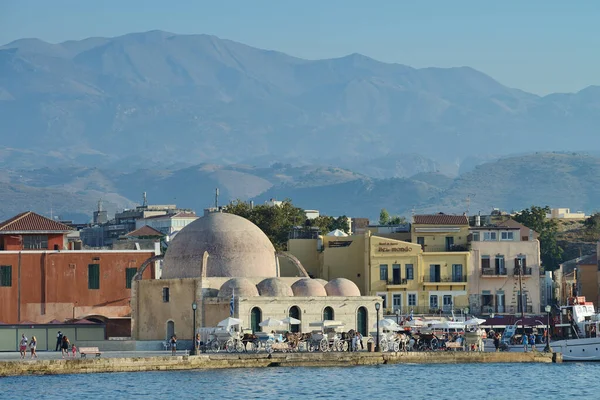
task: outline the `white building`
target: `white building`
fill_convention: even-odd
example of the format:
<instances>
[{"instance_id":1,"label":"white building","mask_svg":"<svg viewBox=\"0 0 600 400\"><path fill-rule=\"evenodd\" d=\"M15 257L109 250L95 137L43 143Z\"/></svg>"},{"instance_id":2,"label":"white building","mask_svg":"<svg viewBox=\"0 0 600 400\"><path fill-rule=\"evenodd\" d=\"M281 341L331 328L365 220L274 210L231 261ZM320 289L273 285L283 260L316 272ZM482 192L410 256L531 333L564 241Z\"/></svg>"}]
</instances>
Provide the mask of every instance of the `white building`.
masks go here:
<instances>
[{"instance_id":1,"label":"white building","mask_svg":"<svg viewBox=\"0 0 600 400\"><path fill-rule=\"evenodd\" d=\"M151 227L159 231L164 234L169 236L179 231L192 222L199 218L194 212L177 212L179 213L153 216L136 220L136 230L146 225Z\"/></svg>"}]
</instances>

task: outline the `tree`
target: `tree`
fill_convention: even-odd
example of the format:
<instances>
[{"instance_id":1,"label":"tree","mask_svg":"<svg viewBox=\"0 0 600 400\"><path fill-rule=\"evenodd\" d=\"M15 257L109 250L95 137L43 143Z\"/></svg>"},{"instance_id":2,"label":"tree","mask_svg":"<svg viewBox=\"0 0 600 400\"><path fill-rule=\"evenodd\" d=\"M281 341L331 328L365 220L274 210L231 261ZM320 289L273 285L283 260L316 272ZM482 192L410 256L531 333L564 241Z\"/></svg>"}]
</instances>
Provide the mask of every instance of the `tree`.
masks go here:
<instances>
[{"instance_id":1,"label":"tree","mask_svg":"<svg viewBox=\"0 0 600 400\"><path fill-rule=\"evenodd\" d=\"M318 227L320 232L324 234L333 231L337 229L341 230L348 234L350 233L350 228L347 216L341 216L337 218L323 215L310 220L310 226Z\"/></svg>"},{"instance_id":2,"label":"tree","mask_svg":"<svg viewBox=\"0 0 600 400\"><path fill-rule=\"evenodd\" d=\"M390 216L388 212L384 207L380 212L379 223L379 225L386 225L388 224L390 220Z\"/></svg>"},{"instance_id":3,"label":"tree","mask_svg":"<svg viewBox=\"0 0 600 400\"><path fill-rule=\"evenodd\" d=\"M556 243L556 235L558 231L558 225L555 220L546 218L546 214L550 213L550 207L531 206L531 208L523 210L515 215L514 220L537 232L539 235L541 259L545 269L551 271L557 269L562 261L563 249Z\"/></svg>"},{"instance_id":4,"label":"tree","mask_svg":"<svg viewBox=\"0 0 600 400\"><path fill-rule=\"evenodd\" d=\"M389 225L402 225L407 223L407 221L405 217L396 215L392 217L391 216L389 223Z\"/></svg>"},{"instance_id":5,"label":"tree","mask_svg":"<svg viewBox=\"0 0 600 400\"><path fill-rule=\"evenodd\" d=\"M285 199L282 204L277 206L259 205L253 207L248 203L238 200L225 207L223 211L244 217L258 226L269 238L277 250L281 251L286 249L289 233L294 226L303 225L306 219L305 213L301 208L295 207L289 199Z\"/></svg>"},{"instance_id":6,"label":"tree","mask_svg":"<svg viewBox=\"0 0 600 400\"><path fill-rule=\"evenodd\" d=\"M600 232L600 213L595 213L589 217L584 221L584 225L586 229L587 230L591 233L594 234Z\"/></svg>"}]
</instances>

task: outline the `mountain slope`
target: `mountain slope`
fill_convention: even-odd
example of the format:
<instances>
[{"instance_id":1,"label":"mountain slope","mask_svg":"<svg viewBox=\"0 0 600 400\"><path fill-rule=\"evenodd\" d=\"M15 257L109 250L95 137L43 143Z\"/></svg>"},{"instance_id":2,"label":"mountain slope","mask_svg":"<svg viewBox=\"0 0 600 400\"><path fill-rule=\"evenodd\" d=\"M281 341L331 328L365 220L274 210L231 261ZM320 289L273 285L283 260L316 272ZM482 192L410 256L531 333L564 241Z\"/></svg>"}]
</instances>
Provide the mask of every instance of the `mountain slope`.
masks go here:
<instances>
[{"instance_id":1,"label":"mountain slope","mask_svg":"<svg viewBox=\"0 0 600 400\"><path fill-rule=\"evenodd\" d=\"M520 151L571 149L584 143L597 147L600 141L593 128L600 122L600 89L591 87L574 94L558 94L540 97L503 86L485 74L467 67L417 69L402 65L382 63L358 54L328 60L303 60L279 52L262 50L208 35L178 35L157 30L111 38L95 38L52 45L36 39L21 40L0 47L0 116L4 151L14 155L28 150L34 167L50 154L51 162L95 166L118 161L127 166L134 160L156 161L164 165L176 162L195 164L202 162L227 163L262 157L301 158L313 163L342 158L362 161L393 153L415 153L438 160L453 161L479 153L505 154L514 151L517 142Z\"/></svg>"}]
</instances>

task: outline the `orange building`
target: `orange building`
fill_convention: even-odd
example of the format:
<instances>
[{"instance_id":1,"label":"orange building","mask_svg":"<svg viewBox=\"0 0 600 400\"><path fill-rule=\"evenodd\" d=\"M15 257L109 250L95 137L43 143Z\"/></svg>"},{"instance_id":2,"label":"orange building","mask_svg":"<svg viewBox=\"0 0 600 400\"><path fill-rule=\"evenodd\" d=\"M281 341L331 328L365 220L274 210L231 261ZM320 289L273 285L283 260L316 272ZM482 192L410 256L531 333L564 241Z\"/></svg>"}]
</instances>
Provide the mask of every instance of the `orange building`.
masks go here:
<instances>
[{"instance_id":1,"label":"orange building","mask_svg":"<svg viewBox=\"0 0 600 400\"><path fill-rule=\"evenodd\" d=\"M0 322L12 324L24 321L44 323L54 320L62 321L83 318L94 319L107 323L107 336L129 336L130 314L131 281L141 265L151 257L155 256L159 250L111 250L98 251L78 250L63 250L68 227L34 213L21 214L0 224L0 237L4 250L0 252ZM142 273L142 279L155 279L155 269L150 266ZM32 243L44 250L27 250ZM32 236L36 239L26 239Z\"/></svg>"}]
</instances>

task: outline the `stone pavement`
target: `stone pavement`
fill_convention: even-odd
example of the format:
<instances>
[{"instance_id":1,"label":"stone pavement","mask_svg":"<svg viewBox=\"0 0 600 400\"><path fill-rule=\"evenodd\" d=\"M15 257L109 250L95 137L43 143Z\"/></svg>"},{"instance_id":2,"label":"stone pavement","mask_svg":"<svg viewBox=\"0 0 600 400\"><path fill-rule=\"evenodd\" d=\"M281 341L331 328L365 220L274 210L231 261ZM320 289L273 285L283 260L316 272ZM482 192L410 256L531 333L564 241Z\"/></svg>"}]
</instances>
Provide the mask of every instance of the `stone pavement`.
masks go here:
<instances>
[{"instance_id":1,"label":"stone pavement","mask_svg":"<svg viewBox=\"0 0 600 400\"><path fill-rule=\"evenodd\" d=\"M171 356L171 350L167 351L114 351L102 352L102 358L125 358L144 357L167 356ZM61 360L62 358L61 352L47 351L37 352L39 360ZM21 361L19 352L0 352L0 361ZM181 351L177 351L177 356L183 356L189 354L183 350ZM31 360L29 351L25 359L27 361L35 361L36 359ZM87 358L95 358L95 355L88 355ZM79 359L80 357L79 352L75 358ZM73 359L73 357L68 357L68 359Z\"/></svg>"}]
</instances>

